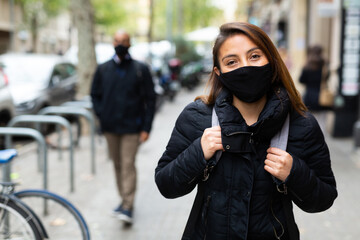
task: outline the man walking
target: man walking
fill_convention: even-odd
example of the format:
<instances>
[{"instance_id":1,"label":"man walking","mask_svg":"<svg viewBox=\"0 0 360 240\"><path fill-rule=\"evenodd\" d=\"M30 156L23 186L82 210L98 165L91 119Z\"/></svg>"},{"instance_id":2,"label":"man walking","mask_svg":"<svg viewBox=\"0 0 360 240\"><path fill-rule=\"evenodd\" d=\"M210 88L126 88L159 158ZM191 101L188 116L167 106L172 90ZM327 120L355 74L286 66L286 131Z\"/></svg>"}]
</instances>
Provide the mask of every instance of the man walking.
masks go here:
<instances>
[{"instance_id":1,"label":"man walking","mask_svg":"<svg viewBox=\"0 0 360 240\"><path fill-rule=\"evenodd\" d=\"M115 33L113 42L116 53L112 59L98 66L94 76L91 91L91 96L94 110L100 122L101 129L106 139L110 156L114 164L116 180L118 191L122 201L113 211L116 216L127 224L132 224L134 203L136 186L136 176L135 159L139 144L147 140L150 132L155 110L155 97L154 86L150 72L147 66L144 64L132 59L128 52L130 45L130 35L124 31L119 31Z\"/></svg>"}]
</instances>

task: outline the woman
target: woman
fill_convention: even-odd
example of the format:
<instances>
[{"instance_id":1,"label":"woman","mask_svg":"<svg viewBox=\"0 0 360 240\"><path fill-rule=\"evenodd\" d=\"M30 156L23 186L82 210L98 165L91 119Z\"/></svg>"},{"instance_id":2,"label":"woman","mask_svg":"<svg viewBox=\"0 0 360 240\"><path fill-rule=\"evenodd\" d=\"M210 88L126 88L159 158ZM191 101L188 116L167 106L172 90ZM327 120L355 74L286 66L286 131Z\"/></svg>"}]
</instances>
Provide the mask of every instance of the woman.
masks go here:
<instances>
[{"instance_id":1,"label":"woman","mask_svg":"<svg viewBox=\"0 0 360 240\"><path fill-rule=\"evenodd\" d=\"M303 100L305 104L314 115L318 122L322 130L326 129L327 110L331 110L331 107L326 107L319 104L320 87L322 81L327 81L329 73L327 67L327 65L322 55L323 50L321 46L316 45L310 46L307 50L307 62L303 68L299 79L300 83L304 84L306 88ZM326 76L322 77L324 73Z\"/></svg>"},{"instance_id":2,"label":"woman","mask_svg":"<svg viewBox=\"0 0 360 240\"><path fill-rule=\"evenodd\" d=\"M304 103L311 111L315 111L324 110L324 108L319 105L319 95L321 82L323 73L323 69L325 66L325 61L322 55L322 47L317 45L307 48L307 62L303 68L300 77L299 81L306 86L306 90L304 96Z\"/></svg>"},{"instance_id":3,"label":"woman","mask_svg":"<svg viewBox=\"0 0 360 240\"><path fill-rule=\"evenodd\" d=\"M291 201L307 212L320 212L329 208L337 196L335 179L331 169L329 152L322 133L316 121L303 104L287 69L275 47L269 38L259 27L246 23L228 23L221 26L220 31L213 48L213 70L209 80L210 92L208 96L202 96L185 108L178 118L165 151L158 163L155 173L156 184L163 195L168 198L175 198L190 193L198 184L198 194L195 201L195 206L200 201L199 214L195 214L197 207L193 208L183 239L246 239L250 240L299 239L299 234L292 211ZM287 151L269 146L271 139L282 127L288 114L290 118ZM213 107L218 117L219 126L212 127L212 111ZM220 159L216 159L217 151L222 152Z\"/></svg>"}]
</instances>

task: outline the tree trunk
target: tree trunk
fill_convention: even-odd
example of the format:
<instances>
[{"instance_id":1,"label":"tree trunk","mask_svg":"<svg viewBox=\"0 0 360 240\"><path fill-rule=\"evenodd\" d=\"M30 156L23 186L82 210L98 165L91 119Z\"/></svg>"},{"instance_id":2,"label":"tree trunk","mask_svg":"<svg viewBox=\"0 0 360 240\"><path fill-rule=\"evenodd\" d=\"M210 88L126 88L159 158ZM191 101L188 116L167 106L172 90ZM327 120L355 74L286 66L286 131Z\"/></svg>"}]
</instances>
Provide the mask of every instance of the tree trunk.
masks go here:
<instances>
[{"instance_id":1,"label":"tree trunk","mask_svg":"<svg viewBox=\"0 0 360 240\"><path fill-rule=\"evenodd\" d=\"M33 53L37 53L37 47L38 31L38 25L37 16L38 15L34 14L31 19L31 30L32 42L32 46L30 50L29 51Z\"/></svg>"},{"instance_id":2,"label":"tree trunk","mask_svg":"<svg viewBox=\"0 0 360 240\"><path fill-rule=\"evenodd\" d=\"M72 0L70 6L76 28L78 32L78 67L77 65L78 73L78 96L81 97L89 95L92 78L97 66L96 59L95 51L94 28L94 16L93 7L90 0Z\"/></svg>"},{"instance_id":3,"label":"tree trunk","mask_svg":"<svg viewBox=\"0 0 360 240\"><path fill-rule=\"evenodd\" d=\"M147 37L148 37L148 41L150 44L153 40L152 37L153 39L152 33L153 29L154 15L154 0L149 0L149 25Z\"/></svg>"}]
</instances>

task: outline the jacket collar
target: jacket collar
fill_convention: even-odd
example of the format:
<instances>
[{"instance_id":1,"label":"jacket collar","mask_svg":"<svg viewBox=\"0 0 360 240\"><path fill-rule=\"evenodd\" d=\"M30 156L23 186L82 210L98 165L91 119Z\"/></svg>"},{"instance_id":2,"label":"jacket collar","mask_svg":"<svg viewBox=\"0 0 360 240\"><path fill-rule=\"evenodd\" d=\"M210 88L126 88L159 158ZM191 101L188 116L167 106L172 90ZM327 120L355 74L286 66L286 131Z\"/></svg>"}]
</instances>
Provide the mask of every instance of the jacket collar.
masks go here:
<instances>
[{"instance_id":1,"label":"jacket collar","mask_svg":"<svg viewBox=\"0 0 360 240\"><path fill-rule=\"evenodd\" d=\"M114 62L118 65L122 64L123 62L127 62L132 60L131 56L129 55L131 54L127 54L123 60L123 61L115 54L114 54L113 58L112 58Z\"/></svg>"},{"instance_id":2,"label":"jacket collar","mask_svg":"<svg viewBox=\"0 0 360 240\"><path fill-rule=\"evenodd\" d=\"M257 141L268 141L280 130L290 109L290 103L286 89L278 86L276 89L268 93L267 101L261 113L257 122L250 126L248 126L239 111L232 105L233 97L229 90L225 88L221 91L215 102L215 110L217 114L221 128L224 147L226 148L226 144L231 142L236 141L236 151L251 151L247 146L248 142Z\"/></svg>"}]
</instances>

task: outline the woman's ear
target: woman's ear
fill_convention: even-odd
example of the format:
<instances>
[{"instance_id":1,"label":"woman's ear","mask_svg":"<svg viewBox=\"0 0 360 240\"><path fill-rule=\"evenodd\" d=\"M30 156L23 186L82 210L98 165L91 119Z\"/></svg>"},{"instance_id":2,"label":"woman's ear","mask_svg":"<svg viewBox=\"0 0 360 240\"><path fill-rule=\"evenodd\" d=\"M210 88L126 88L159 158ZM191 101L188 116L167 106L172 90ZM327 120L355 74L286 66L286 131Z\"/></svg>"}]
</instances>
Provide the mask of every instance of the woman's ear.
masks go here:
<instances>
[{"instance_id":1,"label":"woman's ear","mask_svg":"<svg viewBox=\"0 0 360 240\"><path fill-rule=\"evenodd\" d=\"M215 65L214 69L214 73L215 72L217 76L220 76L220 71Z\"/></svg>"}]
</instances>

